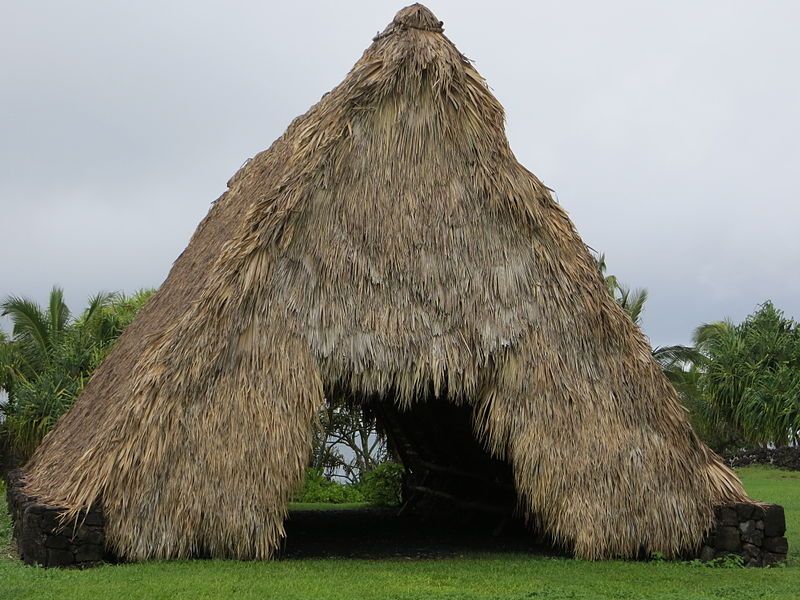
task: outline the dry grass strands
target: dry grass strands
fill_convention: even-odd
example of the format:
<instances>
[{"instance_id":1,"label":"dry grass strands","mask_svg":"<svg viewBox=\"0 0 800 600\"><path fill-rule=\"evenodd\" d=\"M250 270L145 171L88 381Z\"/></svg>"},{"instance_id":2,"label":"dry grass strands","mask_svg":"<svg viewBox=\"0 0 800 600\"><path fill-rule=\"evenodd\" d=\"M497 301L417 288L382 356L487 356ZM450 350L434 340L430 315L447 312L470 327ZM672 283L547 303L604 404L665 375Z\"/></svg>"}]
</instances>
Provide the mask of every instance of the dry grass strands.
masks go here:
<instances>
[{"instance_id":1,"label":"dry grass strands","mask_svg":"<svg viewBox=\"0 0 800 600\"><path fill-rule=\"evenodd\" d=\"M69 507L68 518L101 501L107 516L107 537L116 553L133 560L204 555L262 559L270 557L281 539L288 497L300 479L308 454L314 417L328 389L380 395L406 406L430 390L475 407L475 431L492 451L512 464L522 508L559 541L586 559L635 555L642 549L670 556L697 546L712 521L713 505L746 498L738 479L693 434L677 396L650 355L648 341L607 294L593 259L547 188L515 160L505 136L503 110L475 69L442 32L442 23L420 4L403 9L375 40L342 83L290 126L271 148L253 158L229 181L229 189L213 206L160 290L120 340L73 408L46 439L28 466L28 489L48 502Z\"/></svg>"}]
</instances>

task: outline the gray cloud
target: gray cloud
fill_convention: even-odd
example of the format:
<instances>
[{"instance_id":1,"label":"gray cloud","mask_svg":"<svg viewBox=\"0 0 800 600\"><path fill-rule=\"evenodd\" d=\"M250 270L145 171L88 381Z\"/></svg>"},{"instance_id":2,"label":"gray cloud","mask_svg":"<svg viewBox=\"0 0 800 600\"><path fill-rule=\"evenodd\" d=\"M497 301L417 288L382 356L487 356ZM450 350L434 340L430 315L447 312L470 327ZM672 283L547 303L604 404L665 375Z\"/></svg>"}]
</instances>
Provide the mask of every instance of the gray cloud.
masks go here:
<instances>
[{"instance_id":1,"label":"gray cloud","mask_svg":"<svg viewBox=\"0 0 800 600\"><path fill-rule=\"evenodd\" d=\"M519 159L554 189L588 245L605 252L611 268L623 281L651 290L644 328L656 344L686 341L697 323L729 316L740 319L767 297L799 317L800 209L794 186L800 154L799 4L783 2L684 1L669 2L578 2L492 3L431 1L428 5L445 23L446 33L476 64L507 109L509 138ZM382 29L401 5L387 2L208 3L198 2L134 3L77 1L71 2L26 2L4 7L0 109L0 295L24 293L43 302L52 283L64 285L70 305L78 309L94 291L158 285L229 177L247 157L268 146L292 120L343 78L378 29Z\"/></svg>"}]
</instances>

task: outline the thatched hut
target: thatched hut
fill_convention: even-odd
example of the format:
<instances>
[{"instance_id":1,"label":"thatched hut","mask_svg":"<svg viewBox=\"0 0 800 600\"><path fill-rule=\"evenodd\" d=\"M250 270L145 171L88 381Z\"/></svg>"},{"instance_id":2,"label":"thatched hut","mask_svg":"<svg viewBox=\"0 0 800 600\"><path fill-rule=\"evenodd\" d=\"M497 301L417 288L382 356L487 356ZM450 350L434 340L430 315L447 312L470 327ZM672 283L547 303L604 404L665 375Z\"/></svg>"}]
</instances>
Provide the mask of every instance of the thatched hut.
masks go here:
<instances>
[{"instance_id":1,"label":"thatched hut","mask_svg":"<svg viewBox=\"0 0 800 600\"><path fill-rule=\"evenodd\" d=\"M695 436L676 393L653 358L646 338L609 296L591 254L546 186L515 160L504 131L504 111L477 71L444 34L441 21L419 4L401 10L337 87L291 124L283 136L239 169L197 230L161 288L122 337L76 403L41 446L25 469L25 490L47 504L64 508L67 521L100 504L104 510L106 545L118 555L132 560L199 555L262 559L271 558L282 537L287 504L306 467L315 418L326 398L344 395L372 405L411 471L471 457L444 470L469 472L486 482L506 472L516 503L532 524L580 556L593 559L656 552L670 557L697 548L714 519L714 506L747 499L738 478Z\"/></svg>"}]
</instances>

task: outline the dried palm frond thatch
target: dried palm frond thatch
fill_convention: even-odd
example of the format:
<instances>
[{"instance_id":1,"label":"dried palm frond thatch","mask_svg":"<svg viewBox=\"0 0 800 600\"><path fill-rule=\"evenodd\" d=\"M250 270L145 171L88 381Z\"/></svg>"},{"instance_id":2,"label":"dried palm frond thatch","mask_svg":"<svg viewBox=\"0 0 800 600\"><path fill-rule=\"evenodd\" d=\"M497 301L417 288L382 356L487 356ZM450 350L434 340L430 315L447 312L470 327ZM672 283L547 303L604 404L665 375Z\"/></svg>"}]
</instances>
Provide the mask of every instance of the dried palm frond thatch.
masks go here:
<instances>
[{"instance_id":1,"label":"dried palm frond thatch","mask_svg":"<svg viewBox=\"0 0 800 600\"><path fill-rule=\"evenodd\" d=\"M382 397L402 407L431 392L474 407L476 434L495 455L511 463L520 504L535 522L581 557L634 556L642 549L672 556L697 545L711 524L715 504L746 498L737 477L694 435L676 394L653 359L646 338L609 296L591 255L546 187L514 159L504 131L504 111L476 70L451 42L432 13L418 3L400 11L359 60L344 81L289 127L270 149L255 156L229 181L229 189L213 206L161 288L121 338L73 408L46 439L27 467L27 488L47 502L68 508L67 519L96 503L103 503L111 549L129 559L206 555L264 559L271 556L282 535L287 503L308 458L313 420L327 392L336 389Z\"/></svg>"}]
</instances>

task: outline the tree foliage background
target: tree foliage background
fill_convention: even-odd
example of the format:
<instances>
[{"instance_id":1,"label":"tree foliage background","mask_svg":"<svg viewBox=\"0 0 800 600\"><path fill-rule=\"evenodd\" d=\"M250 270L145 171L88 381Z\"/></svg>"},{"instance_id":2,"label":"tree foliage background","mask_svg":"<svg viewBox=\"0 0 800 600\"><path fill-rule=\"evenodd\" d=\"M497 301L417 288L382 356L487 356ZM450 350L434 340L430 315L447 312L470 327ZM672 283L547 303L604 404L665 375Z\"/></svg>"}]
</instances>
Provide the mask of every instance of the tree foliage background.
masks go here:
<instances>
[{"instance_id":1,"label":"tree foliage background","mask_svg":"<svg viewBox=\"0 0 800 600\"><path fill-rule=\"evenodd\" d=\"M54 287L44 308L30 300L14 296L6 298L0 305L0 313L10 318L13 327L11 337L3 333L0 339L0 390L5 391L7 398L0 406L0 442L4 464L24 462L61 415L69 409L115 341L152 294L154 290L143 290L132 295L101 293L90 298L87 307L75 317L63 300L63 290Z\"/></svg>"},{"instance_id":2,"label":"tree foliage background","mask_svg":"<svg viewBox=\"0 0 800 600\"><path fill-rule=\"evenodd\" d=\"M798 444L800 431L800 326L767 300L758 306L755 311L739 324L726 320L701 325L694 331L692 346L673 346L654 348L653 354L680 395L690 415L694 428L709 446L718 451L732 450L752 446L781 446ZM608 291L635 323L640 324L648 292L643 289L632 291L607 272L605 257L601 254L596 259Z\"/></svg>"}]
</instances>

